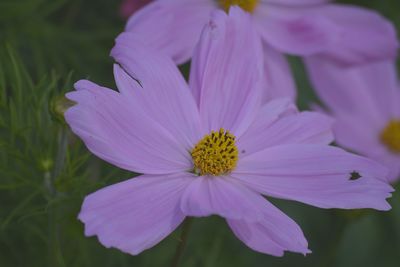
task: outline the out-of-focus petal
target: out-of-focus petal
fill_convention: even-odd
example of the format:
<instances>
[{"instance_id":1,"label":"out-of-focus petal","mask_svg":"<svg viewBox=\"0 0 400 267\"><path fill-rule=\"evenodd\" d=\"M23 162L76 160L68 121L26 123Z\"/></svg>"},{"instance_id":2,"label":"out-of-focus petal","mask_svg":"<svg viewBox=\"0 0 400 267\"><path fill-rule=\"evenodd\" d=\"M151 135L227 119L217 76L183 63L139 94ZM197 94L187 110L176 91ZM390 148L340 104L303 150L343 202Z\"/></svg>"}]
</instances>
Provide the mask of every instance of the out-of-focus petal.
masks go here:
<instances>
[{"instance_id":1,"label":"out-of-focus petal","mask_svg":"<svg viewBox=\"0 0 400 267\"><path fill-rule=\"evenodd\" d=\"M261 0L262 3L273 4L277 4L290 6L294 6L298 7L299 6L305 6L322 4L333 1L331 0Z\"/></svg>"},{"instance_id":2,"label":"out-of-focus petal","mask_svg":"<svg viewBox=\"0 0 400 267\"><path fill-rule=\"evenodd\" d=\"M387 150L381 145L379 137L382 129L383 128L374 126L373 121L363 117L354 114L348 113L343 113L335 116L334 133L336 143L345 148L364 155L369 155L379 153Z\"/></svg>"},{"instance_id":3,"label":"out-of-focus petal","mask_svg":"<svg viewBox=\"0 0 400 267\"><path fill-rule=\"evenodd\" d=\"M144 175L137 178L130 179L104 188L87 196L84 201L79 218L85 225L85 234L88 236L96 235L104 246L117 248L125 252L135 255L155 245L172 232L182 222L185 217L180 210L179 206L181 194L191 179L183 174L173 174L175 175L158 176Z\"/></svg>"},{"instance_id":4,"label":"out-of-focus petal","mask_svg":"<svg viewBox=\"0 0 400 267\"><path fill-rule=\"evenodd\" d=\"M183 213L188 216L193 216L200 217L214 215L218 215L225 218L249 221L258 221L262 215L258 205L254 205L254 201L257 203L259 195L255 192L248 189L229 177L220 177L203 176L195 178L185 190L182 197L181 208Z\"/></svg>"},{"instance_id":5,"label":"out-of-focus petal","mask_svg":"<svg viewBox=\"0 0 400 267\"><path fill-rule=\"evenodd\" d=\"M296 87L292 72L290 67L288 61L282 53L273 48L267 44L264 44L264 62L266 85L263 91L264 95L263 97L264 101L262 102L266 102L276 98L287 98L291 99L295 101L297 93Z\"/></svg>"},{"instance_id":6,"label":"out-of-focus petal","mask_svg":"<svg viewBox=\"0 0 400 267\"><path fill-rule=\"evenodd\" d=\"M389 168L389 170L388 181L392 183L400 179L400 165L399 163L400 159L399 155L389 154L388 156L387 152L385 155L377 156L374 159L380 162Z\"/></svg>"},{"instance_id":7,"label":"out-of-focus petal","mask_svg":"<svg viewBox=\"0 0 400 267\"><path fill-rule=\"evenodd\" d=\"M97 85L85 80L81 80L74 85L78 91L68 93L67 98L78 103L65 113L65 117L73 132L82 139L90 151L99 157L119 167L141 173L160 174L188 170L192 165L190 155L182 144L164 128L139 108L131 105L126 96L122 95L117 92Z\"/></svg>"},{"instance_id":8,"label":"out-of-focus petal","mask_svg":"<svg viewBox=\"0 0 400 267\"><path fill-rule=\"evenodd\" d=\"M222 11L216 11L202 33L199 44L196 48L192 62L192 67L190 79L190 85L199 105L201 117L205 128L208 132L223 127L238 136L244 131L251 122L259 108L261 92L263 69L263 58L261 42L253 27L250 15L237 7L232 7L228 15Z\"/></svg>"},{"instance_id":9,"label":"out-of-focus petal","mask_svg":"<svg viewBox=\"0 0 400 267\"><path fill-rule=\"evenodd\" d=\"M146 114L165 128L183 144L190 150L200 137L200 122L198 109L193 97L183 77L176 66L170 58L163 54L148 48L142 44L139 36L129 33L123 33L116 39L116 44L111 53L114 58L121 66L115 65L114 72L117 85L122 94L126 95L132 105L142 108Z\"/></svg>"},{"instance_id":10,"label":"out-of-focus petal","mask_svg":"<svg viewBox=\"0 0 400 267\"><path fill-rule=\"evenodd\" d=\"M139 35L144 43L150 47L154 48L173 58L174 61L179 64L183 63L192 57L193 50L197 42L202 29L208 20L213 9L215 9L215 3L211 0L204 0L200 1L192 0L180 0L178 1L155 1L140 10L131 17L128 22L126 27L126 31Z\"/></svg>"},{"instance_id":11,"label":"out-of-focus petal","mask_svg":"<svg viewBox=\"0 0 400 267\"><path fill-rule=\"evenodd\" d=\"M287 53L297 55L310 55L323 52L329 44L333 43L334 39L333 34L336 32L325 31L329 28L333 28L334 24L329 20L320 18L321 16L311 17L306 14L310 9L309 7L305 8L290 8L286 6L274 5L262 5L255 11L254 18L257 27L263 39L275 49L283 53ZM316 21L319 17L321 21Z\"/></svg>"},{"instance_id":12,"label":"out-of-focus petal","mask_svg":"<svg viewBox=\"0 0 400 267\"><path fill-rule=\"evenodd\" d=\"M315 57L311 57L304 60L308 69L310 79L318 95L324 104L335 114L346 113L368 118L373 126L376 120L379 123L400 115L400 92L396 69L394 61L387 61L369 64L351 68L344 68L337 66L328 60Z\"/></svg>"},{"instance_id":13,"label":"out-of-focus petal","mask_svg":"<svg viewBox=\"0 0 400 267\"><path fill-rule=\"evenodd\" d=\"M242 220L228 219L227 221L230 227L237 237L253 250L263 253L270 254L276 256L283 256L284 251L289 251L303 253L303 254L310 253L307 242L299 226L291 219L265 199L260 196L259 197L258 201L253 204L258 206L262 215L262 220L255 222L249 222Z\"/></svg>"},{"instance_id":14,"label":"out-of-focus petal","mask_svg":"<svg viewBox=\"0 0 400 267\"><path fill-rule=\"evenodd\" d=\"M232 176L236 178L254 190L270 196L298 201L323 208L342 208L346 209L363 208L371 208L379 210L389 210L390 206L386 200L394 189L386 183L387 169L372 160L354 155L335 147L316 145L285 145L273 147L251 155L241 160ZM351 177L352 172L357 172L362 178Z\"/></svg>"},{"instance_id":15,"label":"out-of-focus petal","mask_svg":"<svg viewBox=\"0 0 400 267\"><path fill-rule=\"evenodd\" d=\"M305 112L288 115L282 118L278 118L272 123L267 122L271 108L267 105L257 117L246 133L240 137L237 143L240 151L242 151L241 157L243 158L256 152L274 146L285 144L298 144L302 143L317 144L330 144L333 140L332 126L333 122L331 118L323 114L315 112Z\"/></svg>"},{"instance_id":16,"label":"out-of-focus petal","mask_svg":"<svg viewBox=\"0 0 400 267\"><path fill-rule=\"evenodd\" d=\"M328 5L313 6L298 8L290 8L282 6L266 5L261 6L255 16L258 21L259 29L261 33L270 45L280 51L292 54L304 56L317 55L341 64L360 64L387 59L392 59L396 57L398 46L398 42L396 36L396 30L390 22L375 12L364 8L347 5L326 4Z\"/></svg>"}]
</instances>

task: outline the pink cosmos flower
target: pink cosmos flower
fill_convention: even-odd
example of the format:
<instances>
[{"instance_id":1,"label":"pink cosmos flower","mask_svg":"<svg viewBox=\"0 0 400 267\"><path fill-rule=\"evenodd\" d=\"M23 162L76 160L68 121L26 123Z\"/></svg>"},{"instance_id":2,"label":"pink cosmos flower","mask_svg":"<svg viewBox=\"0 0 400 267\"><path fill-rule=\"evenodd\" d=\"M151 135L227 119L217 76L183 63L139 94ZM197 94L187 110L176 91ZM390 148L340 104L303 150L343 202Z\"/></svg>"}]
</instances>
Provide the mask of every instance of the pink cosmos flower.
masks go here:
<instances>
[{"instance_id":1,"label":"pink cosmos flower","mask_svg":"<svg viewBox=\"0 0 400 267\"><path fill-rule=\"evenodd\" d=\"M349 65L358 64L395 57L398 46L395 30L391 23L375 12L362 8L349 5L331 4L329 0L158 0L151 3L132 16L127 23L126 30L141 36L141 40L150 46L162 51L174 59L176 63L180 64L190 59L202 28L209 18L211 12L217 8L228 10L231 5L238 5L252 14L253 23L250 27L256 28L263 41L266 77L268 88L268 97L286 97L295 98L296 93L295 86L292 76L288 74L290 69L288 63L282 53L305 57L313 55L343 65Z\"/></svg>"},{"instance_id":2,"label":"pink cosmos flower","mask_svg":"<svg viewBox=\"0 0 400 267\"><path fill-rule=\"evenodd\" d=\"M390 169L389 180L393 181L400 177L400 91L395 62L381 62L356 68L342 69L314 59L308 59L314 61L309 70L311 79L318 94L336 120L334 130L338 144L351 150L379 161Z\"/></svg>"},{"instance_id":3,"label":"pink cosmos flower","mask_svg":"<svg viewBox=\"0 0 400 267\"><path fill-rule=\"evenodd\" d=\"M74 132L81 137L90 151L105 160L117 166L143 175L102 189L86 197L79 218L85 225L85 233L89 236L96 235L104 246L117 248L127 253L136 254L155 245L173 231L188 216L200 216L218 215L224 218L236 236L252 249L281 257L285 251L308 253L308 245L299 226L261 195L298 201L323 208L371 208L381 210L391 209L386 200L392 189L385 181L386 169L372 161L328 145L332 141L331 122L325 115L311 112L298 112L289 99L277 99L265 104L261 103L262 50L260 40L252 27L250 17L239 9L234 7L228 15L221 11L215 12L202 34L193 59L189 87L171 59L140 42L141 37L130 33L121 34L111 54L117 62L114 73L119 92L102 87L84 79L75 84L76 91L66 95L78 104L66 111L66 119ZM362 178L351 179L351 172L358 172Z\"/></svg>"},{"instance_id":4,"label":"pink cosmos flower","mask_svg":"<svg viewBox=\"0 0 400 267\"><path fill-rule=\"evenodd\" d=\"M152 1L153 0L123 0L120 6L120 15L121 17L126 19L128 18L137 11L144 6Z\"/></svg>"}]
</instances>

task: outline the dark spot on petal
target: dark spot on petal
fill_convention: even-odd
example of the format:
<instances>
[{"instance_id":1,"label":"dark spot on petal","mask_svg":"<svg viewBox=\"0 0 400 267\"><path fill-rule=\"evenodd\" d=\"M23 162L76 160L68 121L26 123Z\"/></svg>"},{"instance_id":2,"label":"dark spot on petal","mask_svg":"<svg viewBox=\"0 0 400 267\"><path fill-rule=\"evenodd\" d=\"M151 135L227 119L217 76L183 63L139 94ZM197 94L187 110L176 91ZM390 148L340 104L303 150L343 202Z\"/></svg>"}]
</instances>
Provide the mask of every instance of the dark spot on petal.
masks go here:
<instances>
[{"instance_id":1,"label":"dark spot on petal","mask_svg":"<svg viewBox=\"0 0 400 267\"><path fill-rule=\"evenodd\" d=\"M350 180L357 180L362 177L359 173L360 172L354 171L350 173Z\"/></svg>"}]
</instances>

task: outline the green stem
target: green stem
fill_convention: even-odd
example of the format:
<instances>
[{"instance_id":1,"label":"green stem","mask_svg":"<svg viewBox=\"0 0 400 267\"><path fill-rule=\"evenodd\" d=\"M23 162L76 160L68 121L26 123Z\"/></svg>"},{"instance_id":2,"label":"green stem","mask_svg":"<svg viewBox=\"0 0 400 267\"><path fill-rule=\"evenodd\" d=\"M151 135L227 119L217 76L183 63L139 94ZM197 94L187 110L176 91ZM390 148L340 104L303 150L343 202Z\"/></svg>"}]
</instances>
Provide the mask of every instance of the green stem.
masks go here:
<instances>
[{"instance_id":1,"label":"green stem","mask_svg":"<svg viewBox=\"0 0 400 267\"><path fill-rule=\"evenodd\" d=\"M57 152L55 165L54 170L52 174L52 181L54 182L57 177L61 172L64 166L68 142L68 131L64 128L62 128L60 133L59 140L58 150Z\"/></svg>"},{"instance_id":2,"label":"green stem","mask_svg":"<svg viewBox=\"0 0 400 267\"><path fill-rule=\"evenodd\" d=\"M59 214L57 209L51 205L48 208L48 229L49 233L48 260L49 260L48 264L53 267L60 266L65 266L62 258L60 244L59 240L60 236L60 232L59 225L57 221L58 215ZM62 128L59 133L58 148L56 159L53 171L45 173L45 183L50 195L49 202L55 199L59 196L54 184L57 178L61 172L64 166L67 147L68 141L68 133L66 129Z\"/></svg>"},{"instance_id":3,"label":"green stem","mask_svg":"<svg viewBox=\"0 0 400 267\"><path fill-rule=\"evenodd\" d=\"M175 254L173 258L172 262L170 266L173 267L178 267L183 254L184 250L186 246L188 237L192 223L193 219L191 218L186 218L182 226L181 234L179 242L176 249Z\"/></svg>"}]
</instances>

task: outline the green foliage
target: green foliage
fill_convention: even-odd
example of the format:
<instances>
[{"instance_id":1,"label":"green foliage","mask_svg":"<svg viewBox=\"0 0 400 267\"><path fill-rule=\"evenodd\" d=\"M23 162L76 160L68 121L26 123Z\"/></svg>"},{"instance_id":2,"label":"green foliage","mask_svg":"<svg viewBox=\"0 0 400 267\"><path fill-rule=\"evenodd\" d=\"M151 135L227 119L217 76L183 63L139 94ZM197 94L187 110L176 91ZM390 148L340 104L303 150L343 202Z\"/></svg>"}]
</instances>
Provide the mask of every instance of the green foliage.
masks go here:
<instances>
[{"instance_id":1,"label":"green foliage","mask_svg":"<svg viewBox=\"0 0 400 267\"><path fill-rule=\"evenodd\" d=\"M59 106L65 104L64 93L72 89L75 80L89 76L92 80L114 88L112 76L112 61L108 55L115 36L123 29L124 23L117 16L118 1L48 0L1 0L0 5L0 34L2 40L0 50L0 267L18 267L153 266L168 266L179 240L179 230L154 248L134 257L113 249L107 249L100 245L96 238L85 238L83 231L83 226L77 219L81 203L87 194L107 185L135 176L108 164L91 155L80 141L60 119ZM235 238L221 218L214 217L195 220L182 263L183 267L245 266L398 266L398 252L400 248L400 198L396 193L392 200L393 210L386 213L368 211L362 212L338 212L334 210L322 210L295 203L280 201L273 202L301 224L314 254L306 256L288 253L283 259L257 253L247 248ZM317 98L313 96L299 59L292 59L293 67L301 92L299 103L303 109ZM397 13L400 8L398 1L361 1L357 2L378 9L399 24ZM181 69L187 73L189 65Z\"/></svg>"}]
</instances>

